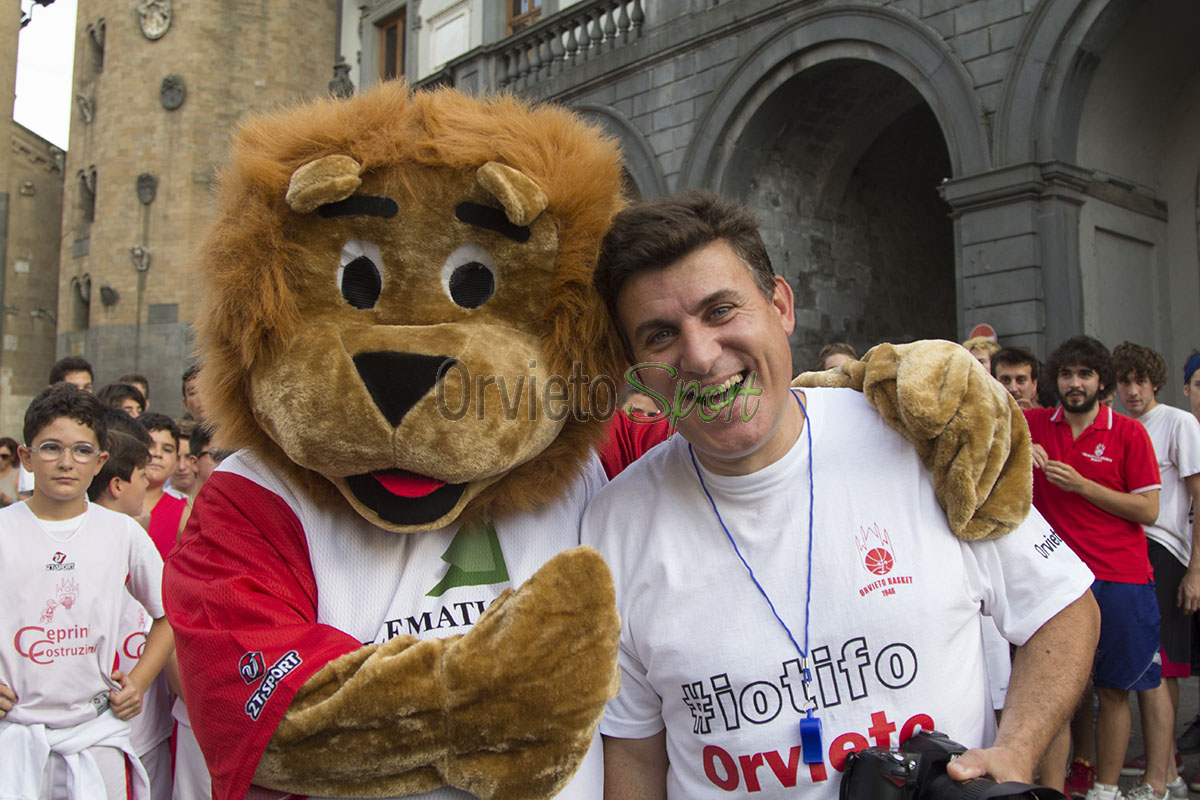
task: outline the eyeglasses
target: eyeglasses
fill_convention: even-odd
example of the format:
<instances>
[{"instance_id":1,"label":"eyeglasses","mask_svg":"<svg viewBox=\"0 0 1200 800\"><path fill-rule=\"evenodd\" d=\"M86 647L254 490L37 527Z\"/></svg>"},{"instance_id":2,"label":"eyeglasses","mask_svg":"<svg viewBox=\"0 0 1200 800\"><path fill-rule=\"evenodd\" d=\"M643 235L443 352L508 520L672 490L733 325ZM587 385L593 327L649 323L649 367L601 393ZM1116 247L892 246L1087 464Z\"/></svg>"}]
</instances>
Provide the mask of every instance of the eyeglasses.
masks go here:
<instances>
[{"instance_id":1,"label":"eyeglasses","mask_svg":"<svg viewBox=\"0 0 1200 800\"><path fill-rule=\"evenodd\" d=\"M93 445L86 443L76 443L68 448L57 442L47 441L36 447L29 447L30 452L37 453L42 460L48 462L55 462L61 459L64 451L69 451L76 462L81 463L86 463L96 458L100 451Z\"/></svg>"}]
</instances>

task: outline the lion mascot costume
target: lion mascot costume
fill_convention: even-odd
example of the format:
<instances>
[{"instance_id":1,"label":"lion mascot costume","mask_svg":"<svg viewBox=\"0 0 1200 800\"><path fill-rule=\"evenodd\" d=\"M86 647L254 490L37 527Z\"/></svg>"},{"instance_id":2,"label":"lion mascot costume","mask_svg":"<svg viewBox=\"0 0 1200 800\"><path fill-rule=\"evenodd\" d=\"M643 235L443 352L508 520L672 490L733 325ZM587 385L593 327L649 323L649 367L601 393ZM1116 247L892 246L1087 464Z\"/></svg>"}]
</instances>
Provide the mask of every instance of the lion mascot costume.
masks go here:
<instances>
[{"instance_id":1,"label":"lion mascot costume","mask_svg":"<svg viewBox=\"0 0 1200 800\"><path fill-rule=\"evenodd\" d=\"M393 83L343 101L329 99L251 120L235 136L231 164L222 174L217 216L196 259L206 295L197 328L203 367L199 382L220 447L236 449L206 483L164 574L164 594L176 638L184 698L219 799L258 796L371 797L600 798L603 778L596 725L618 688L618 621L611 577L596 551L577 547L582 510L604 477L594 451L615 401L598 377L618 375L624 363L620 343L590 282L599 242L623 202L621 156L613 143L566 110L507 97L472 99L450 90L414 92ZM983 372L964 350L960 386L941 381L942 398L903 397L905 354L893 351L830 377L863 390L895 425L928 440L951 428L971 384L984 398L976 452L927 445L925 462L947 478L938 487L966 510L958 529L970 537L1004 532L1012 521L989 518L984 531L965 528L1000 483L989 451L1014 449L1007 394L978 386Z\"/></svg>"}]
</instances>

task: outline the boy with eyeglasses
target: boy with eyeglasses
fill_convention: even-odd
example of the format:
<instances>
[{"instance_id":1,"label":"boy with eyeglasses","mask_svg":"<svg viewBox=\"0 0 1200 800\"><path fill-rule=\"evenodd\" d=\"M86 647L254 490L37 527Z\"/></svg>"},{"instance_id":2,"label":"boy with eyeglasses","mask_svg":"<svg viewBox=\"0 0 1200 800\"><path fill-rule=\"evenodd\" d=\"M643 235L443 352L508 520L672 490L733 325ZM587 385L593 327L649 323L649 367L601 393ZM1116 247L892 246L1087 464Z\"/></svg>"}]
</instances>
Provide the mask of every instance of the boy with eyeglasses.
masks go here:
<instances>
[{"instance_id":1,"label":"boy with eyeglasses","mask_svg":"<svg viewBox=\"0 0 1200 800\"><path fill-rule=\"evenodd\" d=\"M104 408L95 397L65 382L44 390L27 409L19 457L36 478L32 498L0 510L0 572L6 576L5 604L0 609L0 764L0 797L59 798L105 793L112 800L126 797L126 764L133 766L135 797L145 796L146 777L130 743L128 720L140 713L144 694L162 668L173 647L173 635L164 615L161 597L162 562L148 536L132 518L88 502L86 491L107 460ZM154 618L139 663L128 675L113 669L126 587Z\"/></svg>"}]
</instances>

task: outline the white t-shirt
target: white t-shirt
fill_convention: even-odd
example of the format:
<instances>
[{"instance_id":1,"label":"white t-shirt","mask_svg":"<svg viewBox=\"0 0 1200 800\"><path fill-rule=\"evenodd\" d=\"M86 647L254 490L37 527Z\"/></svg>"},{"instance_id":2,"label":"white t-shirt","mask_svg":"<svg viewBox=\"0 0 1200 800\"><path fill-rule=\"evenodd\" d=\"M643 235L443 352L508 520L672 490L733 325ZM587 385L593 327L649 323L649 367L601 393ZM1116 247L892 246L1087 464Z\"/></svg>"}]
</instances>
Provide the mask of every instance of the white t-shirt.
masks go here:
<instances>
[{"instance_id":1,"label":"white t-shirt","mask_svg":"<svg viewBox=\"0 0 1200 800\"><path fill-rule=\"evenodd\" d=\"M966 544L951 535L931 482L913 447L884 423L859 392L805 389L816 474L811 609L806 646L806 597L809 547L809 452L807 432L781 460L747 476L703 475L725 524L800 646L809 650L813 695L823 727L824 764L803 764L798 726L805 700L798 653L739 559L702 490L685 439L677 436L645 455L600 492L584 517L583 542L599 548L613 569L621 619L622 688L601 724L602 734L623 738L646 738L667 727L668 797L681 798L727 797L729 792L835 799L846 752L874 745L895 746L918 726L940 730L968 747L981 745L994 726L981 640L980 612L989 613L1006 639L1022 645L1044 622L1087 591L1093 575L1034 510L1018 531L994 541Z\"/></svg>"},{"instance_id":2,"label":"white t-shirt","mask_svg":"<svg viewBox=\"0 0 1200 800\"><path fill-rule=\"evenodd\" d=\"M140 756L145 755L171 735L174 721L171 715L171 699L164 669L143 695L142 711L130 721L131 726L130 739L135 752ZM128 676L139 661L145 646L152 618L142 605L126 592L121 619L120 640L117 650L118 668Z\"/></svg>"},{"instance_id":3,"label":"white t-shirt","mask_svg":"<svg viewBox=\"0 0 1200 800\"><path fill-rule=\"evenodd\" d=\"M1154 524L1144 526L1146 534L1149 538L1161 544L1186 566L1191 556L1191 531L1188 518L1191 498L1182 479L1200 472L1200 422L1191 413L1160 403L1138 418L1149 434L1155 451L1161 475L1161 487L1159 495L1159 514Z\"/></svg>"},{"instance_id":4,"label":"white t-shirt","mask_svg":"<svg viewBox=\"0 0 1200 800\"><path fill-rule=\"evenodd\" d=\"M164 615L161 595L162 561L148 535L131 517L89 503L84 514L72 520L48 523L35 517L24 501L0 510L0 570L6 577L4 602L0 606L0 682L13 687L19 699L6 719L23 724L43 724L51 728L63 728L93 719L107 708L109 691L118 688L110 676L121 641L120 622L127 589L156 618Z\"/></svg>"}]
</instances>

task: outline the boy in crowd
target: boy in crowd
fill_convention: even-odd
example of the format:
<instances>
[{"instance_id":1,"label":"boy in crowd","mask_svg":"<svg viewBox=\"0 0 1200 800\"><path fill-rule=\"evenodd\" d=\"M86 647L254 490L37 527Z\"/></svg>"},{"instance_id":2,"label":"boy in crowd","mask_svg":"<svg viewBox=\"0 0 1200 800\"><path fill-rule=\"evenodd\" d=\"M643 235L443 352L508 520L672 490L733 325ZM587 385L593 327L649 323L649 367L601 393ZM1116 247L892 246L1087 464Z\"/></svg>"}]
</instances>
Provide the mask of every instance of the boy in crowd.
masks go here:
<instances>
[{"instance_id":1,"label":"boy in crowd","mask_svg":"<svg viewBox=\"0 0 1200 800\"><path fill-rule=\"evenodd\" d=\"M169 487L177 491L191 499L195 497L197 489L195 460L190 457L190 437L197 425L196 421L189 419L181 419L176 421L180 436L176 468L169 481Z\"/></svg>"},{"instance_id":2,"label":"boy in crowd","mask_svg":"<svg viewBox=\"0 0 1200 800\"><path fill-rule=\"evenodd\" d=\"M149 410L149 402L148 379L143 374L137 373L126 373L118 378L117 382L134 386L141 394L143 398L143 411Z\"/></svg>"},{"instance_id":3,"label":"boy in crowd","mask_svg":"<svg viewBox=\"0 0 1200 800\"><path fill-rule=\"evenodd\" d=\"M107 407L120 410L135 419L145 411L145 400L139 389L132 384L120 383L105 385L96 394L97 398Z\"/></svg>"},{"instance_id":4,"label":"boy in crowd","mask_svg":"<svg viewBox=\"0 0 1200 800\"><path fill-rule=\"evenodd\" d=\"M52 367L49 374L48 385L53 385L60 382L67 382L86 392L93 392L94 372L90 362L79 356L67 356L56 362Z\"/></svg>"},{"instance_id":5,"label":"boy in crowd","mask_svg":"<svg viewBox=\"0 0 1200 800\"><path fill-rule=\"evenodd\" d=\"M196 424L189 438L189 458L196 473L196 480L193 497L198 493L213 471L220 463L226 452L211 449L211 432L205 425Z\"/></svg>"},{"instance_id":6,"label":"boy in crowd","mask_svg":"<svg viewBox=\"0 0 1200 800\"><path fill-rule=\"evenodd\" d=\"M1102 343L1089 336L1075 336L1060 344L1048 358L1045 374L1055 379L1060 406L1025 410L1033 444L1034 504L1065 543L1090 567L1097 579L1091 588L1102 614L1100 638L1094 661L1093 680L1100 704L1095 723L1096 769L1086 800L1114 800L1131 729L1128 692L1156 689L1160 684L1158 609L1143 527L1157 520L1160 478L1154 450L1144 427L1104 406L1101 396L1115 384L1111 355ZM1145 782L1126 795L1131 800L1152 800L1167 795L1164 777L1171 744L1153 728L1146 730L1147 764ZM1092 751L1090 693L1073 723L1076 762L1072 764L1069 791L1083 791ZM1042 782L1056 788L1062 785L1070 746L1065 729L1051 746L1042 764ZM1164 695L1142 694L1142 702L1166 702Z\"/></svg>"},{"instance_id":7,"label":"boy in crowd","mask_svg":"<svg viewBox=\"0 0 1200 800\"><path fill-rule=\"evenodd\" d=\"M197 378L200 371L200 365L193 365L184 372L182 379L183 404L188 415L198 423L204 423L206 418L205 406L197 385Z\"/></svg>"},{"instance_id":8,"label":"boy in crowd","mask_svg":"<svg viewBox=\"0 0 1200 800\"><path fill-rule=\"evenodd\" d=\"M1189 507L1200 500L1200 423L1188 412L1159 403L1155 397L1166 382L1166 363L1160 354L1151 349L1125 341L1113 351L1114 370L1117 377L1117 394L1130 416L1142 423L1149 434L1156 454L1162 483L1157 521L1145 527L1159 610L1163 687L1157 691L1165 692L1170 703L1146 703L1139 692L1143 731L1155 730L1168 739L1173 737L1179 702L1178 678L1190 677L1195 613L1200 607L1200 550L1200 524L1188 522ZM1187 797L1187 786L1169 761L1165 778L1174 795ZM1133 775L1145 770L1145 763L1136 759L1125 766Z\"/></svg>"},{"instance_id":9,"label":"boy in crowd","mask_svg":"<svg viewBox=\"0 0 1200 800\"><path fill-rule=\"evenodd\" d=\"M91 502L138 519L142 513L145 492L148 485L145 470L149 457L148 445L138 438L110 428L108 435L108 458L89 488L88 495ZM164 670L143 696L143 711L131 721L130 741L147 774L152 798L170 797L172 771L170 743L173 722L170 712L170 698ZM128 673L135 669L140 660L150 625L150 613L131 596L126 596L122 615L118 654L118 668Z\"/></svg>"},{"instance_id":10,"label":"boy in crowd","mask_svg":"<svg viewBox=\"0 0 1200 800\"><path fill-rule=\"evenodd\" d=\"M170 655L174 639L163 612L161 594L162 563L147 536L130 517L87 502L87 489L106 462L104 408L94 396L64 382L44 390L26 411L20 459L37 476L31 499L0 510L0 568L8 578L6 603L0 619L0 731L0 797L68 798L75 792L104 790L110 800L126 798L126 755L141 789L147 780L129 739L129 720L142 710L143 697ZM153 616L140 663L128 674L112 669L120 642L118 634L126 588Z\"/></svg>"},{"instance_id":11,"label":"boy in crowd","mask_svg":"<svg viewBox=\"0 0 1200 800\"><path fill-rule=\"evenodd\" d=\"M150 459L145 470L149 484L144 503L144 511L150 514L149 534L164 560L174 546L185 523L190 506L187 496L166 486L168 480L176 470L179 446L179 431L174 421L164 414L152 412L137 418L151 436Z\"/></svg>"}]
</instances>

